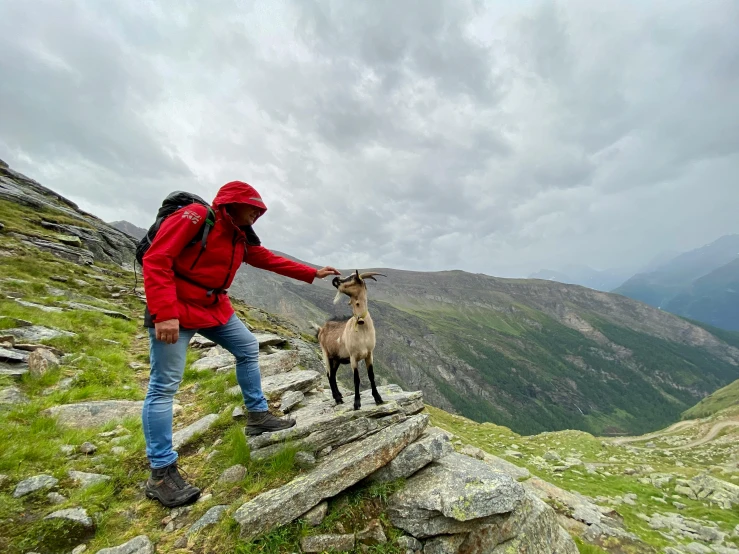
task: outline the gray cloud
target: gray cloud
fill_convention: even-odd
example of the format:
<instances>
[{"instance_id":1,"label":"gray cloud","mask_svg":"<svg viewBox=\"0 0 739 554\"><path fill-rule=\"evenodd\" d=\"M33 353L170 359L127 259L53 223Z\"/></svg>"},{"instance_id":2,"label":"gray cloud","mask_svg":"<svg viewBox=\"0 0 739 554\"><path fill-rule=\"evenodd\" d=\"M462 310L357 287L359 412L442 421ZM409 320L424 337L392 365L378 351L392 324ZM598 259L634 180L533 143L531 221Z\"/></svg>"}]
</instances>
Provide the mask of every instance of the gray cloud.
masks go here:
<instances>
[{"instance_id":1,"label":"gray cloud","mask_svg":"<svg viewBox=\"0 0 739 554\"><path fill-rule=\"evenodd\" d=\"M739 164L739 37L733 28L739 12L736 2L626 4L617 1L529 2L502 6L479 2L255 2L167 2L152 4L79 0L70 4L0 0L0 157L107 219L125 219L147 227L160 199L170 190L186 188L210 198L224 181L243 179L258 187L271 209L258 228L266 245L318 263L346 266L386 266L430 270L456 268L506 275L524 274L544 266L560 267L570 263L636 267L663 251L693 248L724 234L739 231L734 208L739 200L735 179Z\"/></svg>"}]
</instances>

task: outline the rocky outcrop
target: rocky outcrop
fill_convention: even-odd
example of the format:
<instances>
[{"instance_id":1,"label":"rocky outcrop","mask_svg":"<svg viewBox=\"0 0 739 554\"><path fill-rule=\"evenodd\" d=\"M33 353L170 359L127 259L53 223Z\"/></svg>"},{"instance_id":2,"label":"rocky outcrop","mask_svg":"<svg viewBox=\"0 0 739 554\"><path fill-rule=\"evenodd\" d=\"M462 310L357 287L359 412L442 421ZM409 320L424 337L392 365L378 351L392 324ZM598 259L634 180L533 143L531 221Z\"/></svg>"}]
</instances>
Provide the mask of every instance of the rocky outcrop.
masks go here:
<instances>
[{"instance_id":1,"label":"rocky outcrop","mask_svg":"<svg viewBox=\"0 0 739 554\"><path fill-rule=\"evenodd\" d=\"M323 462L309 473L285 485L262 494L243 505L235 512L234 517L241 527L240 535L243 540L249 540L278 526L289 523L314 507L325 499L330 498L363 479L390 461L406 446L418 437L424 430L428 422L428 415L417 415L383 429L374 435L331 453Z\"/></svg>"},{"instance_id":2,"label":"rocky outcrop","mask_svg":"<svg viewBox=\"0 0 739 554\"><path fill-rule=\"evenodd\" d=\"M23 205L45 210L45 219L40 218L34 223L50 237L54 237L56 241L40 238L36 236L15 233L27 244L44 250L80 265L90 265L94 260L121 265L133 262L136 242L133 238L107 224L98 218L79 209L77 205L35 181L7 167L0 167L0 198ZM63 215L64 223L55 221L54 214ZM65 241L68 245L76 243L82 246L66 246ZM70 220L80 222L77 224L69 223Z\"/></svg>"},{"instance_id":3,"label":"rocky outcrop","mask_svg":"<svg viewBox=\"0 0 739 554\"><path fill-rule=\"evenodd\" d=\"M578 550L569 535L559 526L556 513L534 495L528 492L509 475L496 471L482 461L460 454L454 453L443 457L425 468L408 480L405 487L390 499L388 511L391 522L414 537L425 541L424 552L464 553L491 552L535 552L543 554L575 554Z\"/></svg>"},{"instance_id":4,"label":"rocky outcrop","mask_svg":"<svg viewBox=\"0 0 739 554\"><path fill-rule=\"evenodd\" d=\"M690 480L680 479L676 481L675 492L686 496L691 499L704 501L708 503L717 505L723 509L730 510L734 506L739 506L739 486L706 474L702 474L697 476Z\"/></svg>"}]
</instances>

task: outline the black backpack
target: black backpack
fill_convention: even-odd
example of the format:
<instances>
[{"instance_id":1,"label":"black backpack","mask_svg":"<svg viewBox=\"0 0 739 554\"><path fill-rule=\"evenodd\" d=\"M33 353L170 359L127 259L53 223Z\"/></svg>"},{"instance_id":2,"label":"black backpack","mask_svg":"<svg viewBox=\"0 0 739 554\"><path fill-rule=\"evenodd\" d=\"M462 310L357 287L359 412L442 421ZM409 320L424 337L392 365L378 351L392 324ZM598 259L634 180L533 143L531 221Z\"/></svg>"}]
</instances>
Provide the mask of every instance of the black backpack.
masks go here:
<instances>
[{"instance_id":1,"label":"black backpack","mask_svg":"<svg viewBox=\"0 0 739 554\"><path fill-rule=\"evenodd\" d=\"M169 216L181 208L196 203L200 204L207 207L208 211L207 215L198 233L188 246L192 246L199 241L201 242L201 251L205 249L207 238L211 229L215 224L215 213L211 206L200 197L192 193L176 191L169 194L164 200L158 211L156 219L154 223L149 229L147 233L138 243L136 249L136 259L143 268L143 257L150 247L163 221Z\"/></svg>"}]
</instances>

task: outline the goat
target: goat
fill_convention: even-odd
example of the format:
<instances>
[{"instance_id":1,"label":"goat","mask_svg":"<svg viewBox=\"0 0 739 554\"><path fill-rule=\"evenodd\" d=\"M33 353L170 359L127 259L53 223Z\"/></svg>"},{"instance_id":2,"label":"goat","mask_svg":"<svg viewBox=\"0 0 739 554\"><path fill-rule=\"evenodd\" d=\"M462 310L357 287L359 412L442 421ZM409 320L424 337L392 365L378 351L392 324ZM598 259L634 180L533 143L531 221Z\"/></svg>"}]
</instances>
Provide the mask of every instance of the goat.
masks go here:
<instances>
[{"instance_id":1,"label":"goat","mask_svg":"<svg viewBox=\"0 0 739 554\"><path fill-rule=\"evenodd\" d=\"M359 361L364 360L371 386L372 395L377 405L385 403L376 388L373 369L373 352L376 342L375 329L367 305L367 287L364 279L376 280L375 275L386 276L376 272L359 273L356 269L352 274L344 278L335 277L332 281L333 286L338 289L333 303L338 303L342 294L349 295L353 316L347 320L342 321L330 320L320 327L314 324L321 349L333 398L337 404L343 404L343 398L336 385L336 373L341 364L350 363L353 371L355 392L354 410L360 409L360 381L358 369Z\"/></svg>"}]
</instances>

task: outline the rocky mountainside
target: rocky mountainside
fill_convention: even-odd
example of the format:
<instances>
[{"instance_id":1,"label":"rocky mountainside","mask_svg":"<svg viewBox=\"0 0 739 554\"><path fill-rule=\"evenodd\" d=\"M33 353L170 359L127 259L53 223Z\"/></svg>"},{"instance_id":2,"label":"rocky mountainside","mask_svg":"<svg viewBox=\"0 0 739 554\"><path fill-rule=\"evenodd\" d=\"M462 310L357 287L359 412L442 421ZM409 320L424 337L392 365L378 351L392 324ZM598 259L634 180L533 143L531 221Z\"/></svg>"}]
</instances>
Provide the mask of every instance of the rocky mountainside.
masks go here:
<instances>
[{"instance_id":1,"label":"rocky mountainside","mask_svg":"<svg viewBox=\"0 0 739 554\"><path fill-rule=\"evenodd\" d=\"M139 227L127 221L115 221L110 223L110 227L111 226L116 229L125 233L138 240L142 238L147 234L147 230Z\"/></svg>"},{"instance_id":2,"label":"rocky mountainside","mask_svg":"<svg viewBox=\"0 0 739 554\"><path fill-rule=\"evenodd\" d=\"M735 262L739 257L739 235L726 235L705 246L682 254L663 263L651 271L635 275L612 292L614 292L681 315L689 316L689 312L700 314L700 320L718 326L715 322L723 320L712 313L712 300L717 301L731 283L737 281L737 266ZM700 297L706 294L710 296L705 307L700 306ZM704 281L700 279L716 271L716 275ZM681 295L689 296L673 303Z\"/></svg>"},{"instance_id":3,"label":"rocky mountainside","mask_svg":"<svg viewBox=\"0 0 739 554\"><path fill-rule=\"evenodd\" d=\"M369 285L370 308L377 330L376 370L383 379L422 391L430 404L475 420L497 422L524 434L573 428L599 434L639 433L657 429L678 420L681 413L718 388L739 377L739 336L718 336L697 325L628 298L575 286L540 280L501 279L457 271L428 273L380 269L387 277ZM344 302L333 306L333 289L328 281L309 286L248 266L240 271L230 295L290 319L308 332L310 321L320 321L329 316L350 313ZM345 368L339 375L348 378L351 372Z\"/></svg>"},{"instance_id":4,"label":"rocky mountainside","mask_svg":"<svg viewBox=\"0 0 739 554\"><path fill-rule=\"evenodd\" d=\"M731 262L695 280L680 293L669 300L665 305L665 310L724 329L739 331L739 257Z\"/></svg>"},{"instance_id":5,"label":"rocky mountainside","mask_svg":"<svg viewBox=\"0 0 739 554\"><path fill-rule=\"evenodd\" d=\"M188 554L352 551L396 554L492 552L496 554L654 553L739 553L737 436L725 411L699 422L686 422L650 436L603 441L585 433L568 431L525 437L494 424L480 424L429 406L422 391L392 383L382 385L383 405L375 406L366 390L361 411L331 401L315 342L288 319L236 302L237 313L258 336L264 389L274 413L288 413L298 421L296 428L247 440L231 355L196 334L188 353L186 373L174 404L174 437L182 467L204 492L196 504L170 510L144 497L143 484L148 474L139 415L148 380L148 342L141 326L142 298L127 264L109 263L109 254L79 244L69 247L89 252L78 256L30 239L63 244L45 223L108 231L94 220L46 205L35 210L0 198L0 445L0 551L9 553Z\"/></svg>"},{"instance_id":6,"label":"rocky mountainside","mask_svg":"<svg viewBox=\"0 0 739 554\"><path fill-rule=\"evenodd\" d=\"M366 394L361 411L346 405L335 406L328 390L315 342L304 339L292 324L263 311L236 303L237 314L253 329L259 341L263 389L275 413L290 413L297 423L294 428L245 440L243 406L234 373L235 358L198 335L192 340L185 377L175 400L173 441L180 454L180 465L205 491L195 504L169 510L143 496L143 484L148 474L140 416L149 373L146 335L140 325L143 299L130 285L133 275L124 263L112 264L103 248L93 251L83 242L67 245L82 252L72 257L49 225L62 225L92 241L92 228L102 237L112 232L80 213L73 217L59 198L61 210L49 201L32 209L0 198L0 311L0 533L0 551L10 553L77 554L88 551L103 554L259 552L541 552L545 554L575 554L578 546L560 525L553 508L524 488L513 473L496 470L494 464L456 452L447 434L431 424L421 393L390 384L380 388L386 403L376 406ZM129 242L119 254L124 261L133 251Z\"/></svg>"}]
</instances>

